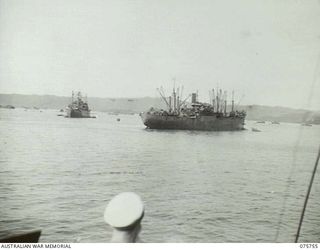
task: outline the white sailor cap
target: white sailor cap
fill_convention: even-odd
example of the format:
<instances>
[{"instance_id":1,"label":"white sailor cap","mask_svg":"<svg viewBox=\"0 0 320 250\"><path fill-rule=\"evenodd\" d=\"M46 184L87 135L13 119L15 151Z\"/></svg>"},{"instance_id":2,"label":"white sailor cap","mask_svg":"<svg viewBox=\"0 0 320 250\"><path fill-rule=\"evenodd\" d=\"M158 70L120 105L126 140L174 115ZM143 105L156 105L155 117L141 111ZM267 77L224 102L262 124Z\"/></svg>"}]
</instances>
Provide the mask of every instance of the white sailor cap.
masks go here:
<instances>
[{"instance_id":1,"label":"white sailor cap","mask_svg":"<svg viewBox=\"0 0 320 250\"><path fill-rule=\"evenodd\" d=\"M140 197L136 194L132 192L125 192L117 195L109 202L105 210L104 217L105 222L111 226L115 228L123 229L128 228L136 223L141 220L144 214L144 206L142 201Z\"/></svg>"}]
</instances>

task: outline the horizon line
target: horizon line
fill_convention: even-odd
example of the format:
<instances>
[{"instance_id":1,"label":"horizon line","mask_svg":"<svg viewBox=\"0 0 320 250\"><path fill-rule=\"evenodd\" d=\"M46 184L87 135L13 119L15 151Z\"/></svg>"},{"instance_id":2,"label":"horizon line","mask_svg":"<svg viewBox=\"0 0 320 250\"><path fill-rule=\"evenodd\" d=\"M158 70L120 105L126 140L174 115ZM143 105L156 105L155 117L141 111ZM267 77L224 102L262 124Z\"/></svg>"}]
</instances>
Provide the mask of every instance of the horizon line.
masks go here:
<instances>
[{"instance_id":1,"label":"horizon line","mask_svg":"<svg viewBox=\"0 0 320 250\"><path fill-rule=\"evenodd\" d=\"M237 106L263 106L273 108L285 108L297 110L307 111L320 112L320 110L303 108L293 107L278 105L272 106L274 105L258 104L245 104ZM12 95L31 96L37 96L41 97L46 96L50 96L64 98L69 98L72 96L66 96L51 94L29 94L11 93L0 93L0 95ZM161 99L161 97L153 97L149 96L137 97L101 97L91 96L93 97L88 97L89 99L91 98L102 99L134 99L153 98L157 98Z\"/></svg>"}]
</instances>

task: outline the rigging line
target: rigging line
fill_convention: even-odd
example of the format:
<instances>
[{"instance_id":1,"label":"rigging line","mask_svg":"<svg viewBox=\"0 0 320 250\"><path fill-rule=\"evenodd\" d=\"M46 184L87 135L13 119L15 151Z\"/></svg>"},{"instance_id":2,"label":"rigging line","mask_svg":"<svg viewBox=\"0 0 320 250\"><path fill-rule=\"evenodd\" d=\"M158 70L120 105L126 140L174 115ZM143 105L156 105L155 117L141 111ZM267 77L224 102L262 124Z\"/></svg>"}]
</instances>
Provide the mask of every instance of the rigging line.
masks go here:
<instances>
[{"instance_id":1,"label":"rigging line","mask_svg":"<svg viewBox=\"0 0 320 250\"><path fill-rule=\"evenodd\" d=\"M309 96L307 100L307 107L309 107L314 95L313 94L319 72L320 66L320 52L319 52L317 61L316 62L315 68L312 81L310 88ZM290 184L295 167L296 159L296 155L302 133L302 127L300 127L298 138L294 149L294 153L293 157L292 164L284 194L287 194L290 188ZM282 223L282 216L283 216L286 209L287 198L288 198L286 195L283 201L280 213L279 218L276 235L275 236L275 240L273 241L277 242L280 232L280 227ZM306 112L303 117L302 121L305 122L307 119L308 114Z\"/></svg>"},{"instance_id":2,"label":"rigging line","mask_svg":"<svg viewBox=\"0 0 320 250\"><path fill-rule=\"evenodd\" d=\"M299 143L300 145L300 140L302 132L302 127L300 127L299 132L298 138L293 151L293 158L292 160L290 172L288 177L284 192L284 196L285 194L281 207L281 209L278 222L277 225L277 229L275 237L274 242L277 242L280 234L280 228L282 223L282 219L285 211L286 211L286 207L287 203L288 195L285 195L289 193L290 185L292 178L294 171L295 173L296 161L296 155L298 151Z\"/></svg>"},{"instance_id":3,"label":"rigging line","mask_svg":"<svg viewBox=\"0 0 320 250\"><path fill-rule=\"evenodd\" d=\"M282 223L282 219L287 207L287 201L289 196L287 195L289 192L290 188L290 184L292 181L293 173L295 172L297 159L296 154L297 156L299 146L300 146L301 139L303 128L301 125L300 128L298 132L297 140L294 147L293 152L293 156L290 170L289 175L286 182L287 182L285 187L284 194L285 195L281 206L281 209L278 222L277 225L277 231L275 237L274 242L277 242L278 239L280 234L280 228ZM305 113L302 119L304 123L306 120L308 115L309 114ZM312 90L314 87L315 86L312 86Z\"/></svg>"},{"instance_id":4,"label":"rigging line","mask_svg":"<svg viewBox=\"0 0 320 250\"><path fill-rule=\"evenodd\" d=\"M314 168L312 174L309 184L308 191L307 189L307 194L305 198L303 209L301 214L299 224L296 235L295 239L295 243L297 243L298 242L303 221L305 212L309 198L311 191L312 185L314 180L315 174L317 170L318 165L320 156L320 146L318 152L318 153ZM319 55L316 65L313 77L312 87L311 85L312 91L314 88L315 84L317 80L317 73L319 72L318 70L320 67L320 52ZM313 96L313 90L310 94L311 99L310 97L308 100L308 104L310 104L310 102ZM318 1L320 5L320 1L318 0Z\"/></svg>"},{"instance_id":5,"label":"rigging line","mask_svg":"<svg viewBox=\"0 0 320 250\"><path fill-rule=\"evenodd\" d=\"M305 198L304 204L300 219L298 229L296 234L295 243L297 243L300 235L300 231L302 226L303 221L305 212L307 205L308 201L311 191L312 186L317 168L319 162L320 154L320 146L319 149L317 157L314 168L312 174L309 184L308 191L307 189L307 194Z\"/></svg>"},{"instance_id":6,"label":"rigging line","mask_svg":"<svg viewBox=\"0 0 320 250\"><path fill-rule=\"evenodd\" d=\"M303 209L301 213L299 224L296 235L295 239L295 243L297 243L300 235L300 231L302 226L303 221L305 212L307 205L308 201L311 191L312 186L319 161L320 155L320 146L319 148L317 158L315 164L312 175L310 180L308 189L306 197L304 203ZM313 79L311 87L312 90L309 96L308 101L308 106L309 106L314 93L313 94L313 90L315 86L317 81L317 77L319 76L320 62L320 52L318 58L316 65L313 77ZM304 121L305 122L306 118Z\"/></svg>"}]
</instances>

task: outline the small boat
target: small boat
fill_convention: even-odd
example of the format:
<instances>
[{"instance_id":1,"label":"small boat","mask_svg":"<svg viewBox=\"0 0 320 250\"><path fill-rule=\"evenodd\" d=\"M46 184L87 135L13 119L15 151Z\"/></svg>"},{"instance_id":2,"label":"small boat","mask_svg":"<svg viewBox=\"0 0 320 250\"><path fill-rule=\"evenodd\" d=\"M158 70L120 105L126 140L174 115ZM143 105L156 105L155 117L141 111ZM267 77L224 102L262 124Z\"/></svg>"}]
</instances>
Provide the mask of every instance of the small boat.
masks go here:
<instances>
[{"instance_id":1,"label":"small boat","mask_svg":"<svg viewBox=\"0 0 320 250\"><path fill-rule=\"evenodd\" d=\"M12 105L4 105L6 106L1 106L1 108L10 109L14 109L16 108Z\"/></svg>"},{"instance_id":2,"label":"small boat","mask_svg":"<svg viewBox=\"0 0 320 250\"><path fill-rule=\"evenodd\" d=\"M255 132L261 132L261 130L254 128L252 128L252 131Z\"/></svg>"},{"instance_id":3,"label":"small boat","mask_svg":"<svg viewBox=\"0 0 320 250\"><path fill-rule=\"evenodd\" d=\"M281 124L277 121L273 121L270 123L275 124Z\"/></svg>"},{"instance_id":4,"label":"small boat","mask_svg":"<svg viewBox=\"0 0 320 250\"><path fill-rule=\"evenodd\" d=\"M264 125L265 121L258 121L255 123L263 123Z\"/></svg>"},{"instance_id":5,"label":"small boat","mask_svg":"<svg viewBox=\"0 0 320 250\"><path fill-rule=\"evenodd\" d=\"M311 128L312 124L308 123L303 123L302 126L310 126Z\"/></svg>"}]
</instances>

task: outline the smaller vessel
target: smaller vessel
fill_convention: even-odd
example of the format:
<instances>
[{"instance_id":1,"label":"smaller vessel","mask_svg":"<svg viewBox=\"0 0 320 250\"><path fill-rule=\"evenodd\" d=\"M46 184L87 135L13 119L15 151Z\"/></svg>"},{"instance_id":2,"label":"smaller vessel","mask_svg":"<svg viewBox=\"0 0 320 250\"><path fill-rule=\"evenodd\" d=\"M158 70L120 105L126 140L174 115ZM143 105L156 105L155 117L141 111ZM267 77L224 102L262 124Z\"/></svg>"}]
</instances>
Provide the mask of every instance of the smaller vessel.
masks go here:
<instances>
[{"instance_id":1,"label":"smaller vessel","mask_svg":"<svg viewBox=\"0 0 320 250\"><path fill-rule=\"evenodd\" d=\"M68 106L66 109L67 113L67 116L65 117L74 118L91 118L90 115L90 110L87 101L87 97L85 101L84 100L82 96L80 91L75 95L73 91L72 94L72 102Z\"/></svg>"},{"instance_id":2,"label":"smaller vessel","mask_svg":"<svg viewBox=\"0 0 320 250\"><path fill-rule=\"evenodd\" d=\"M310 123L303 123L302 126L310 126L311 128L312 124Z\"/></svg>"},{"instance_id":3,"label":"smaller vessel","mask_svg":"<svg viewBox=\"0 0 320 250\"><path fill-rule=\"evenodd\" d=\"M6 105L4 106L0 105L0 108L10 109L14 109L16 108L12 105Z\"/></svg>"},{"instance_id":4,"label":"smaller vessel","mask_svg":"<svg viewBox=\"0 0 320 250\"><path fill-rule=\"evenodd\" d=\"M258 121L255 123L263 123L264 125L265 121Z\"/></svg>"},{"instance_id":5,"label":"smaller vessel","mask_svg":"<svg viewBox=\"0 0 320 250\"><path fill-rule=\"evenodd\" d=\"M277 121L272 121L271 124L281 124Z\"/></svg>"},{"instance_id":6,"label":"smaller vessel","mask_svg":"<svg viewBox=\"0 0 320 250\"><path fill-rule=\"evenodd\" d=\"M261 130L254 128L252 128L252 132L261 132Z\"/></svg>"}]
</instances>

